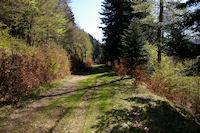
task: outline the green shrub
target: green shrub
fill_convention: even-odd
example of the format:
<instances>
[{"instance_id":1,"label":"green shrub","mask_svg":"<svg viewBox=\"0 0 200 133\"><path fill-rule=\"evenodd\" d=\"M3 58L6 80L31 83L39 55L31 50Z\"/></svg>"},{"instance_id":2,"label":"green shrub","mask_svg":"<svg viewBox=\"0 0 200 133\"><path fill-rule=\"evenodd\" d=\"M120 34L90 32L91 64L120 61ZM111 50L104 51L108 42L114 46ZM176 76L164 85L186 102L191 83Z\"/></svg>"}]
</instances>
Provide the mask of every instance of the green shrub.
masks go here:
<instances>
[{"instance_id":1,"label":"green shrub","mask_svg":"<svg viewBox=\"0 0 200 133\"><path fill-rule=\"evenodd\" d=\"M149 46L150 60L147 65L147 66L153 68L153 72L149 72L148 70L144 70L141 68L137 69L139 70L134 70L138 73L134 74L138 83L138 80L146 83L148 88L153 91L153 92L162 96L164 96L168 99L177 103L183 105L192 111L196 114L200 114L199 109L200 111L200 77L188 76L184 73L185 69L187 68L186 63L183 63L179 61L175 60L174 61L172 57L169 57L164 54L162 54L162 60L160 64L157 63L157 55L156 48L153 46Z\"/></svg>"}]
</instances>

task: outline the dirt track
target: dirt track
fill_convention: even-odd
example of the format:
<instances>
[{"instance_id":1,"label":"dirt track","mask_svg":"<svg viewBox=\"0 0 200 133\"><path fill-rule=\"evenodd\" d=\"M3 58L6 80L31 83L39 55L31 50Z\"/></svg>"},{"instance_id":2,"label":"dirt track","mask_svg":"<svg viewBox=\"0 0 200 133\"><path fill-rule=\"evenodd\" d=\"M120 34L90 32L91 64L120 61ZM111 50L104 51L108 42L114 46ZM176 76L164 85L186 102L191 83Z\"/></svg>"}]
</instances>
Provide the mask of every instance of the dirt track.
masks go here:
<instances>
[{"instance_id":1,"label":"dirt track","mask_svg":"<svg viewBox=\"0 0 200 133\"><path fill-rule=\"evenodd\" d=\"M54 116L41 116L41 112L47 107L54 101L57 99L64 97L69 97L67 96L73 95L74 91L76 90L78 86L77 83L82 80L87 78L89 76L74 76L73 78L68 81L63 85L60 87L52 89L46 92L45 91L45 95L43 95L32 102L30 103L32 104L23 105L23 107L20 107L11 111L10 115L6 116L7 115L2 116L0 115L5 121L6 122L0 123L0 131L1 133L6 132L18 132L22 133L22 132L26 133L27 131L30 132L50 132L51 128L55 126L57 120L62 110L58 106L58 111L53 113ZM39 120L38 117L42 117ZM29 128L31 127L32 129Z\"/></svg>"}]
</instances>

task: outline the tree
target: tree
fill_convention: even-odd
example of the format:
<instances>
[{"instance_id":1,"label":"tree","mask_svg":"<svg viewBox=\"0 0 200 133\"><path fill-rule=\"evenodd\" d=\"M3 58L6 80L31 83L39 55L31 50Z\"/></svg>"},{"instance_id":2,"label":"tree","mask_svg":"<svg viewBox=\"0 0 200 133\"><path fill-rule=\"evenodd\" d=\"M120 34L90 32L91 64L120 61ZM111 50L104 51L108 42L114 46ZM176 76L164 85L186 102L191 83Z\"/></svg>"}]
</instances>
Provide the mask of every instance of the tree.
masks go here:
<instances>
[{"instance_id":1,"label":"tree","mask_svg":"<svg viewBox=\"0 0 200 133\"><path fill-rule=\"evenodd\" d=\"M132 16L131 0L105 0L103 3L103 13L102 11L101 15L105 16L101 19L103 24L106 26L102 28L104 36L105 46L105 56L108 57L107 60L108 61L114 62L114 60L119 59L122 54L120 50L122 47L122 36L125 29L127 29L130 24Z\"/></svg>"},{"instance_id":2,"label":"tree","mask_svg":"<svg viewBox=\"0 0 200 133\"><path fill-rule=\"evenodd\" d=\"M125 36L123 36L123 50L122 48L123 54L123 58L125 58L127 62L129 68L134 69L138 65L145 64L147 61L147 52L144 45L145 45L145 40L143 38L142 30L138 21L133 21L127 30L124 32Z\"/></svg>"},{"instance_id":3,"label":"tree","mask_svg":"<svg viewBox=\"0 0 200 133\"><path fill-rule=\"evenodd\" d=\"M68 26L63 39L61 44L63 45L63 46L69 54L69 55L79 57L84 59L84 60L93 58L92 57L93 51L93 46L90 38L88 33L85 32L79 28L73 23L70 22Z\"/></svg>"},{"instance_id":4,"label":"tree","mask_svg":"<svg viewBox=\"0 0 200 133\"><path fill-rule=\"evenodd\" d=\"M157 60L159 64L161 61L161 54L162 50L161 49L161 45L162 39L161 41L162 35L161 26L160 28L162 21L163 23L163 17L164 5L163 7L164 3L163 2L165 1L161 0L160 1L160 5L159 8L160 6L159 18L158 16L159 22L159 23L157 35L158 44L157 45L158 52L158 56Z\"/></svg>"},{"instance_id":5,"label":"tree","mask_svg":"<svg viewBox=\"0 0 200 133\"><path fill-rule=\"evenodd\" d=\"M134 69L135 69L136 66L139 65L143 64L147 62L147 52L145 48L146 41L148 40L146 34L150 24L149 22L151 22L151 16L149 12L149 2L148 4L146 0L135 1L137 0L132 0L132 7L133 11L132 14L133 16L131 20L131 23L122 36L122 50L121 48L123 58L126 59L127 63L129 68Z\"/></svg>"},{"instance_id":6,"label":"tree","mask_svg":"<svg viewBox=\"0 0 200 133\"><path fill-rule=\"evenodd\" d=\"M188 1L178 4L177 8L181 9L179 8L185 9L183 8L193 7L193 10L189 10L185 13L183 17L184 17L183 23L186 28L192 28L190 29L195 31L193 32L198 32L196 31L200 32L200 10L199 6L200 2L199 0L186 0Z\"/></svg>"},{"instance_id":7,"label":"tree","mask_svg":"<svg viewBox=\"0 0 200 133\"><path fill-rule=\"evenodd\" d=\"M103 56L102 58L102 52L101 43L97 40L91 35L89 33L90 41L92 44L93 48L93 52L92 57L94 62L95 61L96 63L100 63L103 59L102 60Z\"/></svg>"},{"instance_id":8,"label":"tree","mask_svg":"<svg viewBox=\"0 0 200 133\"><path fill-rule=\"evenodd\" d=\"M61 40L64 36L65 31L66 33L66 26L70 18L67 17L66 7L67 8L68 8L67 3L60 3L63 1L55 0L41 0L38 4L39 11L37 15L34 16L33 21L33 25L31 31L31 32L33 35L33 36L32 40L38 43L39 44L44 43L48 44L48 42L52 41L57 42L61 41Z\"/></svg>"},{"instance_id":9,"label":"tree","mask_svg":"<svg viewBox=\"0 0 200 133\"><path fill-rule=\"evenodd\" d=\"M172 18L170 23L165 26L165 30L167 31L168 35L167 41L166 44L165 49L168 55L173 56L175 56L182 60L187 59L193 59L197 57L200 53L199 52L199 44L198 40L199 36L199 20L197 16L200 15L195 13L197 13L199 9L196 7L199 2L195 0L188 0L188 1L184 3L175 2L171 3L174 5L174 10L172 13L173 18ZM193 10L188 10L187 8L189 7L193 7ZM196 38L197 40L194 39Z\"/></svg>"},{"instance_id":10,"label":"tree","mask_svg":"<svg viewBox=\"0 0 200 133\"><path fill-rule=\"evenodd\" d=\"M141 31L143 35L143 40L145 40L149 42L154 43L156 41L157 33L156 26L157 26L154 21L155 21L155 16L152 15L153 3L151 1L145 0L131 0L132 4L132 7L134 11L133 10L133 15L134 21L140 21L138 22L141 28Z\"/></svg>"},{"instance_id":11,"label":"tree","mask_svg":"<svg viewBox=\"0 0 200 133\"><path fill-rule=\"evenodd\" d=\"M25 1L20 0L18 1L12 0L6 1L8 0L3 0L0 2L1 8L0 17L0 21L7 25L7 26L11 28L9 34L15 37L22 38L24 38L28 36L28 31L31 27L32 17L36 10L36 0L30 0L32 1L24 0Z\"/></svg>"},{"instance_id":12,"label":"tree","mask_svg":"<svg viewBox=\"0 0 200 133\"><path fill-rule=\"evenodd\" d=\"M165 49L166 50L168 55L170 56L174 56L179 58L180 60L189 59L193 59L197 57L198 55L196 50L198 49L198 46L194 43L189 40L187 35L185 34L184 33L180 27L175 27L174 25L170 28L171 32L168 38L168 40L166 44Z\"/></svg>"},{"instance_id":13,"label":"tree","mask_svg":"<svg viewBox=\"0 0 200 133\"><path fill-rule=\"evenodd\" d=\"M13 0L5 1L7 0L2 0L0 3L2 11L0 13L0 21L7 25L7 26L11 28L9 33L13 36L19 38L26 39L27 42L30 46L43 44L48 44L49 41L59 42L64 37L64 33L67 31L66 24L67 26L69 21L73 21L73 14L69 11L71 11L67 3L67 1L63 0L19 0L17 1Z\"/></svg>"}]
</instances>

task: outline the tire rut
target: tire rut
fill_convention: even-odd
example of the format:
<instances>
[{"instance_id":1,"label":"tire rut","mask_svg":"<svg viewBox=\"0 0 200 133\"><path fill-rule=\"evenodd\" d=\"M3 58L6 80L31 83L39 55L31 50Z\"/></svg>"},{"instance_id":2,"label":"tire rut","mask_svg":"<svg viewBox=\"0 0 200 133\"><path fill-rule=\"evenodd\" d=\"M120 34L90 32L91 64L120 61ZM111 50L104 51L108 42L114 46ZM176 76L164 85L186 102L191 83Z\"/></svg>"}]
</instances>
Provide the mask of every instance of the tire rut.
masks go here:
<instances>
[{"instance_id":1,"label":"tire rut","mask_svg":"<svg viewBox=\"0 0 200 133\"><path fill-rule=\"evenodd\" d=\"M78 81L86 79L88 76L75 76L64 84L63 86L52 89L46 92L43 96L38 99L35 100L31 103L24 106L20 108L14 109L9 116L4 117L2 118L6 121L4 123L0 123L0 132L6 132L4 133L11 132L21 132L19 133L28 132L49 132L49 128L51 130L55 128L59 122L56 118L63 117L62 115L68 112L67 111L66 109L65 112L60 114L60 111L56 112L55 113L55 119L53 116L49 116L50 121L42 122L42 118L38 118L42 110L46 107L51 104L51 102L59 98L60 98L72 95L75 93L77 86L78 88L77 83ZM61 110L62 113L62 108L58 107L58 110Z\"/></svg>"}]
</instances>

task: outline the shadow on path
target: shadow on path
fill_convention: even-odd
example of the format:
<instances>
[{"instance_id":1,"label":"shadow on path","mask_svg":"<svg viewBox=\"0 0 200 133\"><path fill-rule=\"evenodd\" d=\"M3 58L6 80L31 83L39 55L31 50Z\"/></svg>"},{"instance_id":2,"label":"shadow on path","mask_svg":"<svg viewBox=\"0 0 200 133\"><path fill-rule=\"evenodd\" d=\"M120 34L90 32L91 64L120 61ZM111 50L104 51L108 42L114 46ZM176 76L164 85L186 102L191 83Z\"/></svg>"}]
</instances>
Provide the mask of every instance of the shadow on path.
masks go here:
<instances>
[{"instance_id":1,"label":"shadow on path","mask_svg":"<svg viewBox=\"0 0 200 133\"><path fill-rule=\"evenodd\" d=\"M36 100L38 100L49 97L55 97L60 96L71 93L80 91L89 89L94 88L100 87L111 84L124 80L132 79L130 78L120 78L122 79L115 80L105 83L98 85L91 86L79 89L68 91L61 93L49 95L43 96L35 97Z\"/></svg>"},{"instance_id":2,"label":"shadow on path","mask_svg":"<svg viewBox=\"0 0 200 133\"><path fill-rule=\"evenodd\" d=\"M34 97L31 99L39 100L45 98L55 97L60 96L71 93L80 91L89 89L94 88L100 87L115 83L120 81L125 80L132 79L130 78L121 78L116 80L115 80L105 83L99 85L95 85L79 89L71 90L70 91L68 90L65 91L57 94L44 95L42 96ZM93 68L92 66L91 71L79 73L79 75L85 75L83 76L88 75L95 74L104 73L106 74L104 74L96 77L97 78L99 78L107 76L112 77L112 76L116 76L116 74L114 73L105 73L106 72L110 71L108 70L110 69L104 66L106 65L99 65L94 67ZM61 89L65 88L65 87L64 85Z\"/></svg>"},{"instance_id":3,"label":"shadow on path","mask_svg":"<svg viewBox=\"0 0 200 133\"><path fill-rule=\"evenodd\" d=\"M90 67L86 69L81 72L74 73L74 75L81 75L85 76L89 75L102 73L107 72L111 71L110 70L110 68L109 68L104 65L97 65L93 67Z\"/></svg>"},{"instance_id":4,"label":"shadow on path","mask_svg":"<svg viewBox=\"0 0 200 133\"><path fill-rule=\"evenodd\" d=\"M155 100L147 98L139 97L131 97L133 98L123 99L129 102L130 102L132 106L131 109L113 109L110 111L106 112L101 116L98 117L98 123L91 127L97 131L98 132L124 133L147 133L145 132L152 133L200 133L200 125L196 123L192 115L187 112L186 110L174 107L173 107L168 103L164 101L159 100ZM137 104L144 105L143 107L137 105Z\"/></svg>"}]
</instances>

